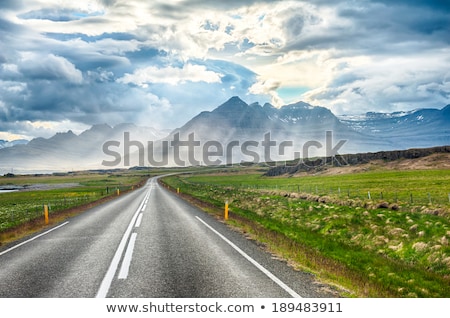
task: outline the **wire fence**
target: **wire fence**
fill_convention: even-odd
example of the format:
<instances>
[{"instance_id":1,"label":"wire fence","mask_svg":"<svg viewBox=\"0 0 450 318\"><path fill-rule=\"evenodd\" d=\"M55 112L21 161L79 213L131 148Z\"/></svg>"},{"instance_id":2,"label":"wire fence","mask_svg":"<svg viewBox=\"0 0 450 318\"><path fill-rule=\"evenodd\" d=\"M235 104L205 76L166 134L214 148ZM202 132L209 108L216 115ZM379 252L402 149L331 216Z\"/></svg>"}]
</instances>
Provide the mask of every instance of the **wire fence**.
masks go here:
<instances>
[{"instance_id":1,"label":"wire fence","mask_svg":"<svg viewBox=\"0 0 450 318\"><path fill-rule=\"evenodd\" d=\"M222 187L249 190L271 190L279 192L294 193L305 193L322 197L327 196L344 200L346 199L364 201L383 202L402 205L406 208L413 206L441 206L450 207L450 189L439 192L401 191L393 191L366 189L362 189L342 187L331 187L318 184L310 184L306 185L294 184L265 185L245 184L232 184L230 185L219 185ZM217 188L218 184L209 184L203 183L201 184Z\"/></svg>"},{"instance_id":2,"label":"wire fence","mask_svg":"<svg viewBox=\"0 0 450 318\"><path fill-rule=\"evenodd\" d=\"M133 186L121 186L117 187L108 187L102 190L73 194L69 196L64 194L49 198L38 198L34 199L28 198L9 204L5 206L0 206L0 232L27 222L42 218L44 218L44 207L46 204L50 216L61 211L85 205L105 197L118 195L119 194L130 190L134 188Z\"/></svg>"}]
</instances>

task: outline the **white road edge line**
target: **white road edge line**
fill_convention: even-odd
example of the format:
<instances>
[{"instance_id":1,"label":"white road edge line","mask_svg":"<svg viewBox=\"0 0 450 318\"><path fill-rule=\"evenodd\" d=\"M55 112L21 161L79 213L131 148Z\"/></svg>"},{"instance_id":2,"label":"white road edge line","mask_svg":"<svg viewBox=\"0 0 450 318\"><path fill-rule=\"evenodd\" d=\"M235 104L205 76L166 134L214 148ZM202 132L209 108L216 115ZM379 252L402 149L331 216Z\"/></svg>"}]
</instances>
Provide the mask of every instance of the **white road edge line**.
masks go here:
<instances>
[{"instance_id":1,"label":"white road edge line","mask_svg":"<svg viewBox=\"0 0 450 318\"><path fill-rule=\"evenodd\" d=\"M108 269L103 279L99 289L96 295L96 298L106 298L108 292L115 275L128 239L130 235L139 213L145 201L143 200L136 211L131 220L122 238L114 256ZM150 189L147 194L150 195L151 189Z\"/></svg>"},{"instance_id":2,"label":"white road edge line","mask_svg":"<svg viewBox=\"0 0 450 318\"><path fill-rule=\"evenodd\" d=\"M69 221L67 221L45 232L35 236L32 238L16 245L2 252L0 252L0 256L5 254L19 247L32 241L53 231L69 223Z\"/></svg>"},{"instance_id":3,"label":"white road edge line","mask_svg":"<svg viewBox=\"0 0 450 318\"><path fill-rule=\"evenodd\" d=\"M261 271L273 281L277 284L294 298L303 298L298 294L284 283L278 278L243 251L237 246L217 231L197 216L195 216L198 220L227 243L245 258Z\"/></svg>"},{"instance_id":4,"label":"white road edge line","mask_svg":"<svg viewBox=\"0 0 450 318\"><path fill-rule=\"evenodd\" d=\"M137 235L137 233L132 233L130 239L121 267L120 271L119 272L118 279L124 279L128 278L129 268L131 264L132 256Z\"/></svg>"}]
</instances>

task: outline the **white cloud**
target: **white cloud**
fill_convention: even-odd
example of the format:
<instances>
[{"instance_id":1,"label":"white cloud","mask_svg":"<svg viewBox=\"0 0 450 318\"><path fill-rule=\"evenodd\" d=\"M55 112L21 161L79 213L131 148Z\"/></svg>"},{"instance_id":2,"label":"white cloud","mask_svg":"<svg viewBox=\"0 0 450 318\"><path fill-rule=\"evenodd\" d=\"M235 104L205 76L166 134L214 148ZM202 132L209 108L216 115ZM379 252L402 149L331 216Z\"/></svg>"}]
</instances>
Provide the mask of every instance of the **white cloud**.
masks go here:
<instances>
[{"instance_id":1,"label":"white cloud","mask_svg":"<svg viewBox=\"0 0 450 318\"><path fill-rule=\"evenodd\" d=\"M330 75L327 81L323 85L304 94L304 99L313 104L327 106L337 113L360 113L366 111L396 111L427 107L441 107L447 103L450 96L449 74L448 69L450 62L450 50L430 50L426 52L413 52L408 56L374 56L370 58L366 56L351 58L340 58L330 62L334 67L330 70Z\"/></svg>"},{"instance_id":2,"label":"white cloud","mask_svg":"<svg viewBox=\"0 0 450 318\"><path fill-rule=\"evenodd\" d=\"M26 120L24 121L16 121L10 124L14 126L14 130L10 131L0 132L0 139L10 140L9 141L17 139L26 139L30 140L37 136L41 137L48 138L52 137L55 133L60 132L66 132L71 129L75 134L78 134L89 128L91 126L76 122L68 120L58 121L52 121L40 120L34 121Z\"/></svg>"},{"instance_id":3,"label":"white cloud","mask_svg":"<svg viewBox=\"0 0 450 318\"><path fill-rule=\"evenodd\" d=\"M449 103L450 89L449 12L442 5L434 10L429 8L435 3L422 1L420 6L408 1L363 1L357 4L353 1L222 1L216 2L195 0L169 1L111 0L94 1L46 0L25 0L15 2L4 10L0 1L1 34L0 41L0 94L9 116L6 121L54 121L67 119L91 124L98 121L114 124L120 121L157 117L167 125L181 124L201 111L211 109L233 95L248 94L247 98L261 101L270 98L274 105L284 104L282 89L301 89L298 94L311 89L298 98L314 104L328 107L337 113L402 110L420 107L440 107Z\"/></svg>"},{"instance_id":4,"label":"white cloud","mask_svg":"<svg viewBox=\"0 0 450 318\"><path fill-rule=\"evenodd\" d=\"M36 53L28 52L23 54L23 57L20 63L19 68L20 72L25 76L37 79L47 79L51 80L60 79L64 79L72 83L81 84L83 77L81 71L76 68L74 64L73 64L63 57L49 54L43 56Z\"/></svg>"},{"instance_id":5,"label":"white cloud","mask_svg":"<svg viewBox=\"0 0 450 318\"><path fill-rule=\"evenodd\" d=\"M207 70L205 66L187 63L181 68L169 66L164 68L159 68L154 66L138 69L132 74L125 74L125 76L119 79L118 82L127 84L132 83L139 86L147 87L149 83L161 83L173 85L183 84L187 82L221 83L222 74Z\"/></svg>"},{"instance_id":6,"label":"white cloud","mask_svg":"<svg viewBox=\"0 0 450 318\"><path fill-rule=\"evenodd\" d=\"M274 80L264 80L260 79L260 80L249 88L249 93L257 95L270 95L271 97L271 103L273 106L280 107L284 105L284 102L280 97L276 91L280 86L280 82L278 82Z\"/></svg>"}]
</instances>

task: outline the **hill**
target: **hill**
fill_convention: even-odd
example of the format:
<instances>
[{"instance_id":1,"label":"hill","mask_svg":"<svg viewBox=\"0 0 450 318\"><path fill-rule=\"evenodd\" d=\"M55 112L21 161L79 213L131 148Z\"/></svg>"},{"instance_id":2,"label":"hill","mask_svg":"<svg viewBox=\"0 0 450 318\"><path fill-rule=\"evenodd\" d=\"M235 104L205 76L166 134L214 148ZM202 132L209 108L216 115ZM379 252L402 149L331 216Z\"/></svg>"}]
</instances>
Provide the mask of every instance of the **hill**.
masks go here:
<instances>
[{"instance_id":1,"label":"hill","mask_svg":"<svg viewBox=\"0 0 450 318\"><path fill-rule=\"evenodd\" d=\"M420 148L392 151L384 151L372 153L364 153L340 155L333 157L329 157L315 158L314 160L293 162L289 165L276 166L271 168L266 172L265 176L280 176L286 174L291 175L305 173L337 174L361 171L365 171L379 167L395 170L422 169L450 169L450 146L441 146L443 147Z\"/></svg>"}]
</instances>

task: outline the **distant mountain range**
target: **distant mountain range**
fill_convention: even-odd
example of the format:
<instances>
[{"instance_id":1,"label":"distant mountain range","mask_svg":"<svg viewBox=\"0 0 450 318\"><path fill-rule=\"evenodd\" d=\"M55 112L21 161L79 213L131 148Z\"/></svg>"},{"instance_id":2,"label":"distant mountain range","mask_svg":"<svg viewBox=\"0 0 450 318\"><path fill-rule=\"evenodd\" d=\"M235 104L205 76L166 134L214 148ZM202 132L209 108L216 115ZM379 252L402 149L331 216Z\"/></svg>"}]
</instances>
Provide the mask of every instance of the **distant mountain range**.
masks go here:
<instances>
[{"instance_id":1,"label":"distant mountain range","mask_svg":"<svg viewBox=\"0 0 450 318\"><path fill-rule=\"evenodd\" d=\"M130 139L139 140L143 142L149 140L158 140L168 135L169 130L162 131L149 127L139 127L133 124L127 124L125 123L112 127L106 124L95 125L78 135L75 134L70 130L66 132L58 133L52 137L47 139L41 137L33 139L25 144L21 144L6 148L0 149L0 173L4 173L12 171L22 172L49 171L66 171L86 169L94 169L101 168L102 158L106 156L103 151L103 144L108 141L115 140L123 142L125 132L129 133Z\"/></svg>"},{"instance_id":2,"label":"distant mountain range","mask_svg":"<svg viewBox=\"0 0 450 318\"><path fill-rule=\"evenodd\" d=\"M359 153L450 145L450 104L442 109L422 109L408 112L384 113L371 112L360 116L335 116L329 109L301 102L276 108L267 103L263 105L256 103L249 105L238 97L233 97L213 110L200 113L181 127L172 131L137 126L132 124L123 124L113 127L106 124L96 125L77 136L71 131L59 133L48 139L36 138L26 144L22 141L5 148L0 141L0 172L9 172L12 168L16 170L69 170L106 168L139 165L151 166L166 165L194 165L234 163L244 161L256 161L289 160L295 157L325 156L337 154Z\"/></svg>"},{"instance_id":3,"label":"distant mountain range","mask_svg":"<svg viewBox=\"0 0 450 318\"><path fill-rule=\"evenodd\" d=\"M450 145L450 105L448 105L441 110L435 109L420 109L407 112L382 113L370 112L360 116L339 116L342 123L363 134L372 136L389 141L394 149L401 149Z\"/></svg>"},{"instance_id":4,"label":"distant mountain range","mask_svg":"<svg viewBox=\"0 0 450 318\"><path fill-rule=\"evenodd\" d=\"M443 145L450 145L450 104L441 110L433 109L424 109L403 113L384 114L380 113L368 113L362 116L335 116L329 109L301 102L276 108L267 103L262 106L257 103L248 105L238 97L234 97L210 112L202 112L170 135L167 140L172 140L174 135L179 134L185 141L189 134L194 133L197 140L218 140L223 145L228 145L234 141L239 141L240 145L249 140L259 142L259 146L251 149L263 161L291 159L297 157L326 156L337 154L372 152L386 150L399 150L418 147L429 147ZM262 143L267 132L271 132L270 138L274 145L271 149L270 158L265 158L264 152L268 149L262 149ZM246 155L239 151L232 156L234 161L254 159L254 155ZM292 142L293 147L279 147L284 142ZM200 150L196 155L201 156Z\"/></svg>"},{"instance_id":5,"label":"distant mountain range","mask_svg":"<svg viewBox=\"0 0 450 318\"><path fill-rule=\"evenodd\" d=\"M0 149L1 149L14 146L16 145L27 144L29 141L25 139L16 139L18 140L8 141L4 140L0 140Z\"/></svg>"}]
</instances>

